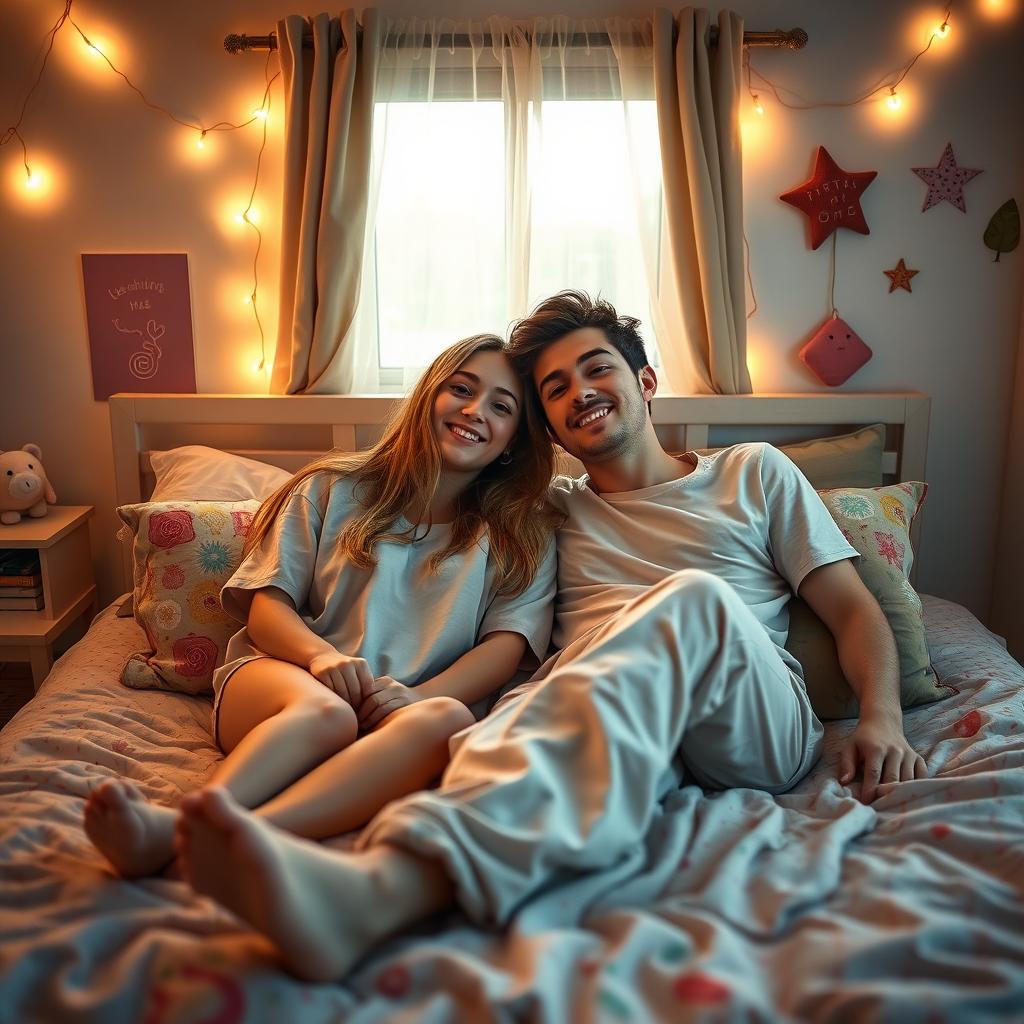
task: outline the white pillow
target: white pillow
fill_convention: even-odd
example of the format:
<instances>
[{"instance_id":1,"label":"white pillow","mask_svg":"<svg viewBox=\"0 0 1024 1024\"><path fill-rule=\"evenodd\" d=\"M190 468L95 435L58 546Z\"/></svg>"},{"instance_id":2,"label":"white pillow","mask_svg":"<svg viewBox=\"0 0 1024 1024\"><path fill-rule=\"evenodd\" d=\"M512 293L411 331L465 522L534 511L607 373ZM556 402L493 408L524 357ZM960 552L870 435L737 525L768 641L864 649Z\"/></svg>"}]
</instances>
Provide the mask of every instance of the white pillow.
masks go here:
<instances>
[{"instance_id":1,"label":"white pillow","mask_svg":"<svg viewBox=\"0 0 1024 1024\"><path fill-rule=\"evenodd\" d=\"M168 451L153 451L150 460L157 480L150 501L189 501L200 500L225 501L262 500L291 479L292 474L280 468L204 446L181 446ZM116 613L119 618L133 615L133 599L130 593L120 604ZM122 539L130 539L131 535L122 529L117 535Z\"/></svg>"},{"instance_id":2,"label":"white pillow","mask_svg":"<svg viewBox=\"0 0 1024 1024\"><path fill-rule=\"evenodd\" d=\"M151 462L156 478L155 488L150 501L176 501L213 500L234 501L255 499L262 500L291 479L292 474L277 467L203 446L193 445L151 453Z\"/></svg>"}]
</instances>

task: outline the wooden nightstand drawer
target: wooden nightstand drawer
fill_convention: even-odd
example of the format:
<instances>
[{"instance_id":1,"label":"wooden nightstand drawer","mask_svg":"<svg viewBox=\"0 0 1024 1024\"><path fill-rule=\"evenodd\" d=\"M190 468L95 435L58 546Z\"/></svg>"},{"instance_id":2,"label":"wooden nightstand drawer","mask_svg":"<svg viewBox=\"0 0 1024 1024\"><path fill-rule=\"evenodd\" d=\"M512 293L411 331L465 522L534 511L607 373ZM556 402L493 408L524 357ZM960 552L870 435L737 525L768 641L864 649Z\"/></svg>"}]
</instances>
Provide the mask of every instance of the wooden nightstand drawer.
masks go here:
<instances>
[{"instance_id":1,"label":"wooden nightstand drawer","mask_svg":"<svg viewBox=\"0 0 1024 1024\"><path fill-rule=\"evenodd\" d=\"M92 566L88 521L94 511L91 506L51 506L46 516L36 519L25 518L20 523L0 526L0 549L31 549L38 553L42 582L44 607L38 610L0 610L0 661L28 661L32 664L33 683L37 689L47 674L53 659L53 644L75 620L87 613L93 615L97 612L96 589Z\"/></svg>"}]
</instances>

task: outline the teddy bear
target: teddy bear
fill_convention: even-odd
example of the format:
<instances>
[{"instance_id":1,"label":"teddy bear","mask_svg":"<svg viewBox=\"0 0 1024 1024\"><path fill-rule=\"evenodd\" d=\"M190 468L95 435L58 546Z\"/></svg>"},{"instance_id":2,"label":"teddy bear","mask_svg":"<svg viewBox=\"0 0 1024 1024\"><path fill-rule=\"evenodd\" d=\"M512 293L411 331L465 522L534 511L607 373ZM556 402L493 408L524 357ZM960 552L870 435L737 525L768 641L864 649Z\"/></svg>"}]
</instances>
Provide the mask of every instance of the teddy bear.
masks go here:
<instances>
[{"instance_id":1,"label":"teddy bear","mask_svg":"<svg viewBox=\"0 0 1024 1024\"><path fill-rule=\"evenodd\" d=\"M21 520L23 511L27 510L29 516L35 518L46 516L47 504L55 504L57 499L41 461L41 449L37 444L24 444L21 450L0 451L0 524L15 524Z\"/></svg>"}]
</instances>

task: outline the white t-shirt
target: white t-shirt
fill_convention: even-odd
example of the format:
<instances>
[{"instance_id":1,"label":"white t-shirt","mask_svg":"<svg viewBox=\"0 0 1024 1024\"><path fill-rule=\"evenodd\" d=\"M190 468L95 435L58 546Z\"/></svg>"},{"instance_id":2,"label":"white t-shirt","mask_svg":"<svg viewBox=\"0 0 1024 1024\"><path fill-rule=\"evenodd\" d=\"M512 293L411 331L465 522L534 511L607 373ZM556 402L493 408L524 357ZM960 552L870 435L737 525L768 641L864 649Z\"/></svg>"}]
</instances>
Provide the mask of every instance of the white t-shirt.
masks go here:
<instances>
[{"instance_id":1,"label":"white t-shirt","mask_svg":"<svg viewBox=\"0 0 1024 1024\"><path fill-rule=\"evenodd\" d=\"M603 624L627 603L673 573L685 569L702 569L729 583L769 633L787 664L799 673L799 665L784 649L789 627L788 602L810 570L841 559L858 557L807 480L785 455L763 442L734 445L710 456L686 453L695 469L684 478L633 491L597 494L587 486L587 478L560 477L552 483L551 500L567 517L558 534L558 593L556 598L554 644L562 649Z\"/></svg>"},{"instance_id":2,"label":"white t-shirt","mask_svg":"<svg viewBox=\"0 0 1024 1024\"><path fill-rule=\"evenodd\" d=\"M445 560L436 574L429 571L430 556L447 546L451 524L436 524L412 545L386 541L375 544L376 567L366 571L352 565L334 542L361 508L353 497L351 480L322 472L305 479L290 496L259 547L244 560L220 593L224 610L245 623L255 590L274 585L288 594L306 625L342 653L366 659L374 676L388 675L412 687L442 672L491 632L506 631L522 634L539 661L544 659L550 635L555 581L555 547L553 540L532 583L518 596L500 596L486 532L468 549ZM224 679L234 662L262 654L243 627L227 644ZM411 524L400 519L394 529L403 530Z\"/></svg>"}]
</instances>

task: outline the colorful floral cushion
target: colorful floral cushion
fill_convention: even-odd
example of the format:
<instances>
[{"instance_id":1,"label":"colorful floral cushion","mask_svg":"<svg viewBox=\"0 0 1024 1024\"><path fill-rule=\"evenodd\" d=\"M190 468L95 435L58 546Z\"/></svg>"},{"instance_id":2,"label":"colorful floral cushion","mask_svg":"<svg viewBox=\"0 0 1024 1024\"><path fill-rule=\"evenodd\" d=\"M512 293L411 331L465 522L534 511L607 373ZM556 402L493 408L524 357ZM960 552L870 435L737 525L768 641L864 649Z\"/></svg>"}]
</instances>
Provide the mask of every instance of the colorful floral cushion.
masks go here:
<instances>
[{"instance_id":1,"label":"colorful floral cushion","mask_svg":"<svg viewBox=\"0 0 1024 1024\"><path fill-rule=\"evenodd\" d=\"M894 634L899 654L901 681L901 704L905 708L939 700L956 691L939 683L930 663L925 636L921 602L908 579L913 559L909 530L927 492L926 483L910 482L891 486L818 490L819 495L849 542L862 556L853 562L868 589L878 601ZM809 696L817 716L823 719L855 717L859 711L858 701L841 670L832 634L804 601L795 598L790 604L791 620L787 649L802 663Z\"/></svg>"},{"instance_id":2,"label":"colorful floral cushion","mask_svg":"<svg viewBox=\"0 0 1024 1024\"><path fill-rule=\"evenodd\" d=\"M123 669L121 681L129 687L162 689L195 694L210 692L213 671L223 660L227 642L240 625L223 611L219 596L221 588L240 563L243 543L260 501L249 500L234 502L151 502L120 507L118 513L133 537L134 581L134 617L147 634L150 650L132 655Z\"/></svg>"}]
</instances>

